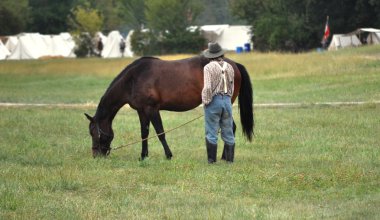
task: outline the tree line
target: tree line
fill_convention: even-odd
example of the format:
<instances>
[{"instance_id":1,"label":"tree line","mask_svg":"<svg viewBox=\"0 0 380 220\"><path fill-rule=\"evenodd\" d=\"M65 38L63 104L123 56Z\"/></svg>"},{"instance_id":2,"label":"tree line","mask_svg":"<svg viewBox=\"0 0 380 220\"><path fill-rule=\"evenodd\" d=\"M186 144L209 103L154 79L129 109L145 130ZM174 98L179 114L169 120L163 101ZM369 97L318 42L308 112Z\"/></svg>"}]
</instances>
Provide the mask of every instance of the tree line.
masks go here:
<instances>
[{"instance_id":1,"label":"tree line","mask_svg":"<svg viewBox=\"0 0 380 220\"><path fill-rule=\"evenodd\" d=\"M98 31L106 33L115 29L125 33L132 29L136 30L132 40L132 49L139 55L170 53L197 52L203 49L207 42L200 36L198 29L188 29L192 26L208 24L241 24L252 25L254 47L260 50L301 51L319 47L325 26L326 16L330 17L329 25L332 33L346 33L361 27L380 27L380 1L376 0L59 0L0 0L0 35L11 35L23 32L38 32L44 34L55 34L63 32L81 33L85 32L92 36Z\"/></svg>"},{"instance_id":2,"label":"tree line","mask_svg":"<svg viewBox=\"0 0 380 220\"><path fill-rule=\"evenodd\" d=\"M329 16L329 26L332 33L347 33L353 31L358 28L367 27L380 28L380 1L376 0L232 0L232 8L234 14L252 25L254 34L253 41L257 49L266 50L301 51L321 46L321 41L323 34L327 16Z\"/></svg>"}]
</instances>

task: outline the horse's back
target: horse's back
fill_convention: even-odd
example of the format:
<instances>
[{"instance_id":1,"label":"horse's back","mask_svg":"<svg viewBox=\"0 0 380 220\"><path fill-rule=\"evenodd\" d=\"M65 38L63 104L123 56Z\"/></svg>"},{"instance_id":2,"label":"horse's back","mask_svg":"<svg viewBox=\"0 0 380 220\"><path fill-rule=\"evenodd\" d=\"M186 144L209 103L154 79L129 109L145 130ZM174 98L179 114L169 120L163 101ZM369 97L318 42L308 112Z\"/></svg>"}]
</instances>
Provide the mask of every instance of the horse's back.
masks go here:
<instances>
[{"instance_id":1,"label":"horse's back","mask_svg":"<svg viewBox=\"0 0 380 220\"><path fill-rule=\"evenodd\" d=\"M135 86L136 90L134 91L143 102L144 100L158 108L163 110L182 111L186 111L192 109L201 104L201 93L203 86L203 67L200 59L194 58L183 59L183 60L168 61L152 58L142 58L134 69Z\"/></svg>"},{"instance_id":2,"label":"horse's back","mask_svg":"<svg viewBox=\"0 0 380 220\"><path fill-rule=\"evenodd\" d=\"M201 94L203 87L203 68L208 62L208 60L201 56L197 56L191 58L169 61L151 57L143 57L138 60L131 69L133 71L134 79L134 97L141 103L147 103L158 109L174 111L186 111L194 108L201 104ZM234 86L235 90L232 99L233 102L239 93L241 78L239 70L235 62L229 59L225 60L232 65L235 72Z\"/></svg>"}]
</instances>

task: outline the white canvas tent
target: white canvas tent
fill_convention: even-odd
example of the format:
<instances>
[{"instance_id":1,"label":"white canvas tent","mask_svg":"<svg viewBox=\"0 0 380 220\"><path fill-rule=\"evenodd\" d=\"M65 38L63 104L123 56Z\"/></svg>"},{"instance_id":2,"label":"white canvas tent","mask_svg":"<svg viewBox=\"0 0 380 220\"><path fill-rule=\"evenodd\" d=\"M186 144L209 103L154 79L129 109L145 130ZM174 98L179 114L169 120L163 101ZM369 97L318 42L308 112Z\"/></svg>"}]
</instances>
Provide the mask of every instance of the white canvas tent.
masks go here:
<instances>
[{"instance_id":1,"label":"white canvas tent","mask_svg":"<svg viewBox=\"0 0 380 220\"><path fill-rule=\"evenodd\" d=\"M368 34L367 38L366 39L366 43L369 44L380 44L380 29L368 28L361 28L359 29L358 29L354 32L353 33L360 36L360 35L364 34Z\"/></svg>"},{"instance_id":2,"label":"white canvas tent","mask_svg":"<svg viewBox=\"0 0 380 220\"><path fill-rule=\"evenodd\" d=\"M224 50L236 50L237 47L244 47L244 45L251 42L251 26L237 25L205 25L200 27L200 30L203 36L210 42L215 42L219 43Z\"/></svg>"},{"instance_id":3,"label":"white canvas tent","mask_svg":"<svg viewBox=\"0 0 380 220\"><path fill-rule=\"evenodd\" d=\"M104 58L113 58L122 57L122 54L120 48L120 44L122 40L124 40L122 36L119 31L112 31L108 34L107 39L104 43L103 41L104 46L101 55Z\"/></svg>"},{"instance_id":4,"label":"white canvas tent","mask_svg":"<svg viewBox=\"0 0 380 220\"><path fill-rule=\"evenodd\" d=\"M49 56L76 57L73 52L76 44L69 33L62 33L59 35L42 35L38 33L23 33L16 36L10 36L6 44L7 49L11 52L7 59L13 60L26 59L38 59L42 57Z\"/></svg>"},{"instance_id":5,"label":"white canvas tent","mask_svg":"<svg viewBox=\"0 0 380 220\"><path fill-rule=\"evenodd\" d=\"M200 30L203 36L204 37L210 42L218 42L219 44L221 43L219 39L222 34L223 34L224 30L228 28L230 26L228 25L205 25L200 27Z\"/></svg>"},{"instance_id":6,"label":"white canvas tent","mask_svg":"<svg viewBox=\"0 0 380 220\"><path fill-rule=\"evenodd\" d=\"M337 50L343 48L352 47L356 47L362 45L362 44L356 35L350 35L334 34L328 48L329 52L331 50Z\"/></svg>"},{"instance_id":7,"label":"white canvas tent","mask_svg":"<svg viewBox=\"0 0 380 220\"><path fill-rule=\"evenodd\" d=\"M93 38L95 49L94 47L95 53L96 53L100 55L101 57L101 51L99 51L100 49L99 47L100 41L103 47L101 50L104 48L104 44L107 40L107 36L106 36L101 32L97 32L94 39Z\"/></svg>"},{"instance_id":8,"label":"white canvas tent","mask_svg":"<svg viewBox=\"0 0 380 220\"><path fill-rule=\"evenodd\" d=\"M53 35L51 36L52 40L51 56L57 56L68 57L72 57L70 58L76 57L74 53L75 43L75 42L70 33L62 33L58 35Z\"/></svg>"},{"instance_id":9,"label":"white canvas tent","mask_svg":"<svg viewBox=\"0 0 380 220\"><path fill-rule=\"evenodd\" d=\"M9 36L7 42L5 43L5 47L7 48L10 53L9 56L13 50L14 51L18 43L18 37L16 36Z\"/></svg>"},{"instance_id":10,"label":"white canvas tent","mask_svg":"<svg viewBox=\"0 0 380 220\"><path fill-rule=\"evenodd\" d=\"M369 34L366 40L368 44L380 44L380 32L376 32L378 33L369 33Z\"/></svg>"},{"instance_id":11,"label":"white canvas tent","mask_svg":"<svg viewBox=\"0 0 380 220\"><path fill-rule=\"evenodd\" d=\"M134 32L132 29L130 32L129 30L129 32L125 39L126 47L124 53L124 57L133 57L134 55L133 51L132 50L131 42L131 38Z\"/></svg>"},{"instance_id":12,"label":"white canvas tent","mask_svg":"<svg viewBox=\"0 0 380 220\"><path fill-rule=\"evenodd\" d=\"M13 50L11 50L11 55L7 58L11 60L28 59L37 59L43 56L48 56L51 52L50 48L51 42L49 42L48 38L47 38L43 36L38 33L22 33L17 36L17 40L18 40Z\"/></svg>"},{"instance_id":13,"label":"white canvas tent","mask_svg":"<svg viewBox=\"0 0 380 220\"><path fill-rule=\"evenodd\" d=\"M365 44L380 44L380 29L370 28L360 28L346 35L354 35L358 36L358 38L363 40Z\"/></svg>"},{"instance_id":14,"label":"white canvas tent","mask_svg":"<svg viewBox=\"0 0 380 220\"><path fill-rule=\"evenodd\" d=\"M2 60L6 59L6 57L10 55L10 53L3 43L2 42L0 39L0 60Z\"/></svg>"},{"instance_id":15,"label":"white canvas tent","mask_svg":"<svg viewBox=\"0 0 380 220\"><path fill-rule=\"evenodd\" d=\"M133 57L133 53L131 50L131 46L130 42L132 34L133 34L133 30L130 31L125 39L123 37L120 33L119 31L115 30L109 33L107 37L105 36L100 32L98 32L98 38L99 36L102 40L103 44L103 49L101 55L104 58L108 58L129 57ZM120 46L120 45L123 40L125 44L125 46L124 53L122 53Z\"/></svg>"},{"instance_id":16,"label":"white canvas tent","mask_svg":"<svg viewBox=\"0 0 380 220\"><path fill-rule=\"evenodd\" d=\"M101 39L103 43L107 41L107 36L106 36L101 32L97 32L96 36Z\"/></svg>"}]
</instances>

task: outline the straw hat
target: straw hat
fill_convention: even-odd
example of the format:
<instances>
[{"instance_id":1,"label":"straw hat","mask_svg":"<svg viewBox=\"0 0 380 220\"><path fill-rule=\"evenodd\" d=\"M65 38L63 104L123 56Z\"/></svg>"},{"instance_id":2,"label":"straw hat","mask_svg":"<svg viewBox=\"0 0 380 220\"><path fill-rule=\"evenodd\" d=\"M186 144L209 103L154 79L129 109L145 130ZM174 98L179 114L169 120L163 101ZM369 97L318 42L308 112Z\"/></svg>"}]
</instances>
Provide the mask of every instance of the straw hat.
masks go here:
<instances>
[{"instance_id":1,"label":"straw hat","mask_svg":"<svg viewBox=\"0 0 380 220\"><path fill-rule=\"evenodd\" d=\"M208 45L208 49L204 50L203 55L207 58L214 58L222 56L225 52L218 43L209 43Z\"/></svg>"}]
</instances>

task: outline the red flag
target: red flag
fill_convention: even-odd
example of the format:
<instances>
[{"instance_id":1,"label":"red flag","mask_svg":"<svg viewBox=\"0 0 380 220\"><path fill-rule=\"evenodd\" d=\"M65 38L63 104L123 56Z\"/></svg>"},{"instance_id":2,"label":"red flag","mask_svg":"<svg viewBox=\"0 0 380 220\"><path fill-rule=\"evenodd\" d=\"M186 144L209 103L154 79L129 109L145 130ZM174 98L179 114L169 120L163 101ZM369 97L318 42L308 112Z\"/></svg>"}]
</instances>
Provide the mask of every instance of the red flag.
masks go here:
<instances>
[{"instance_id":1,"label":"red flag","mask_svg":"<svg viewBox=\"0 0 380 220\"><path fill-rule=\"evenodd\" d=\"M329 17L327 15L327 20L326 22L324 34L323 39L323 41L327 41L327 39L330 35L329 21Z\"/></svg>"}]
</instances>

